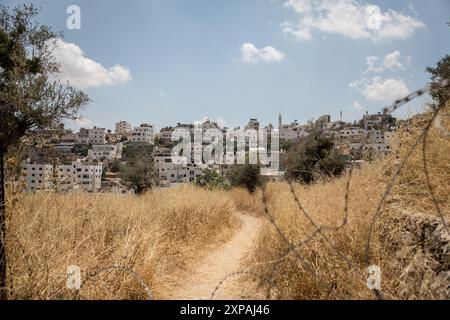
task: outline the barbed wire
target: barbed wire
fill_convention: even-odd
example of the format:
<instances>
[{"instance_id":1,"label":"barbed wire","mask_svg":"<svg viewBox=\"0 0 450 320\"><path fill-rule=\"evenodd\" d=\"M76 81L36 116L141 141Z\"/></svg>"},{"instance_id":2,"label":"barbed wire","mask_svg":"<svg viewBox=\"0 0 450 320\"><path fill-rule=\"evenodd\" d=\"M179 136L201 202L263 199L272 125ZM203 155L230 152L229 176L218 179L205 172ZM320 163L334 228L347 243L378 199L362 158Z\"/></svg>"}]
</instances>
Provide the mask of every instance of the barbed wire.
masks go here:
<instances>
[{"instance_id":1,"label":"barbed wire","mask_svg":"<svg viewBox=\"0 0 450 320\"><path fill-rule=\"evenodd\" d=\"M353 172L356 164L352 161L348 171L348 178L346 184L344 198L344 212L342 220L337 226L328 226L318 224L303 206L296 192L292 181L288 180L289 190L299 210L300 214L304 216L313 228L313 232L299 243L293 244L277 223L274 217L270 212L266 196L265 186L261 188L263 210L268 220L287 247L287 251L280 255L278 259L268 262L273 264L269 278L258 274L250 273L260 278L268 285L266 297L270 298L270 293L276 285L274 279L277 269L282 262L292 254L302 266L304 270L316 279L323 289L327 286L328 297L331 293L335 298L339 297L334 283L328 286L315 269L299 254L299 249L319 236L330 246L337 256L341 259L351 268L360 272L359 267L349 260L333 243L325 233L327 231L338 231L348 225L350 189ZM391 193L393 187L408 160L422 140L422 157L426 183L437 213L446 231L450 234L447 224L434 192L429 175L426 154L427 136L433 124L444 134L450 134L440 123L439 113L444 107L443 105L433 106L431 117L398 166L387 185L378 203L370 224L365 246L364 259L366 267L371 266L370 247L374 227L380 214L387 196ZM433 85L429 84L396 101L391 105L382 109L384 115L392 114L402 106L427 93L432 89L446 87L450 83L448 79L444 79ZM241 274L249 274L248 270L229 274L222 280L211 295L211 299L222 284L229 279ZM369 142L370 135L366 135L359 149L359 154L363 155L363 151ZM377 299L384 299L381 290L373 287L372 292ZM359 280L364 283L368 280L365 273Z\"/></svg>"}]
</instances>

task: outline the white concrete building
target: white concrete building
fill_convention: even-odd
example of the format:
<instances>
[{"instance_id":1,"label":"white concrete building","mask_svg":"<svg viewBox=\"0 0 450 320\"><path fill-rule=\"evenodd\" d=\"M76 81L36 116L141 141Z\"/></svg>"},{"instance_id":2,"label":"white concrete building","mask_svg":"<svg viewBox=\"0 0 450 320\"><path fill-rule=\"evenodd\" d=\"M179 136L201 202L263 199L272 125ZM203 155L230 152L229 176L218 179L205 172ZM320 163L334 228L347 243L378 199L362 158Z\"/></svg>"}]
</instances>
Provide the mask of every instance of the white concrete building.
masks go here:
<instances>
[{"instance_id":1,"label":"white concrete building","mask_svg":"<svg viewBox=\"0 0 450 320\"><path fill-rule=\"evenodd\" d=\"M87 137L78 137L77 139L76 137L75 144L77 144L88 145L89 143L89 138Z\"/></svg>"},{"instance_id":2,"label":"white concrete building","mask_svg":"<svg viewBox=\"0 0 450 320\"><path fill-rule=\"evenodd\" d=\"M207 165L197 165L192 163L184 166L182 165L174 164L170 155L160 155L154 157L154 167L158 174L158 177L161 185L169 186L173 183L185 183L194 182L198 176L203 175L203 170Z\"/></svg>"},{"instance_id":3,"label":"white concrete building","mask_svg":"<svg viewBox=\"0 0 450 320\"><path fill-rule=\"evenodd\" d=\"M290 141L297 140L305 136L307 136L306 126L305 125L301 125L296 121L295 121L290 124L286 124L281 126L279 130L279 139L283 141Z\"/></svg>"},{"instance_id":4,"label":"white concrete building","mask_svg":"<svg viewBox=\"0 0 450 320\"><path fill-rule=\"evenodd\" d=\"M106 135L105 128L98 128L94 127L93 129L89 129L88 132L89 143L92 144L105 144L106 142Z\"/></svg>"},{"instance_id":5,"label":"white concrete building","mask_svg":"<svg viewBox=\"0 0 450 320\"><path fill-rule=\"evenodd\" d=\"M64 190L81 190L91 192L95 192L99 191L101 187L102 165L101 163L88 163L78 160L73 162L69 165L61 165L54 169L58 171L59 183Z\"/></svg>"},{"instance_id":6,"label":"white concrete building","mask_svg":"<svg viewBox=\"0 0 450 320\"><path fill-rule=\"evenodd\" d=\"M49 164L24 163L23 165L24 179L26 183L26 187L25 188L27 192L32 192L40 190L47 190L53 188L53 165Z\"/></svg>"},{"instance_id":7,"label":"white concrete building","mask_svg":"<svg viewBox=\"0 0 450 320\"><path fill-rule=\"evenodd\" d=\"M153 132L154 130L152 125L144 124L143 124L139 127L134 128L133 133L132 131L131 141L134 142L140 142L153 144Z\"/></svg>"},{"instance_id":8,"label":"white concrete building","mask_svg":"<svg viewBox=\"0 0 450 320\"><path fill-rule=\"evenodd\" d=\"M259 130L260 124L258 120L254 118L250 119L248 123L245 127L245 130L250 129Z\"/></svg>"},{"instance_id":9,"label":"white concrete building","mask_svg":"<svg viewBox=\"0 0 450 320\"><path fill-rule=\"evenodd\" d=\"M342 129L338 131L337 136L341 141L350 142L358 142L364 140L367 134L365 130L361 128L357 127L348 127Z\"/></svg>"},{"instance_id":10,"label":"white concrete building","mask_svg":"<svg viewBox=\"0 0 450 320\"><path fill-rule=\"evenodd\" d=\"M122 157L122 152L123 146L122 142L117 144L92 145L92 149L88 149L88 159L92 161L93 160L104 161L102 160L113 161L119 159Z\"/></svg>"},{"instance_id":11,"label":"white concrete building","mask_svg":"<svg viewBox=\"0 0 450 320\"><path fill-rule=\"evenodd\" d=\"M167 141L171 141L172 134L174 130L175 129L171 127L167 127L162 129L161 128L160 134L160 138L165 140Z\"/></svg>"},{"instance_id":12,"label":"white concrete building","mask_svg":"<svg viewBox=\"0 0 450 320\"><path fill-rule=\"evenodd\" d=\"M102 164L86 163L78 160L66 165L53 166L52 164L47 164L23 163L24 174L25 172L24 179L26 183L26 191L32 192L40 190L46 190L54 188L61 190L68 191L77 189L92 192L100 191L101 186Z\"/></svg>"},{"instance_id":13,"label":"white concrete building","mask_svg":"<svg viewBox=\"0 0 450 320\"><path fill-rule=\"evenodd\" d=\"M127 136L132 133L133 129L131 123L130 123L126 121L120 121L115 124L115 133L121 135Z\"/></svg>"}]
</instances>

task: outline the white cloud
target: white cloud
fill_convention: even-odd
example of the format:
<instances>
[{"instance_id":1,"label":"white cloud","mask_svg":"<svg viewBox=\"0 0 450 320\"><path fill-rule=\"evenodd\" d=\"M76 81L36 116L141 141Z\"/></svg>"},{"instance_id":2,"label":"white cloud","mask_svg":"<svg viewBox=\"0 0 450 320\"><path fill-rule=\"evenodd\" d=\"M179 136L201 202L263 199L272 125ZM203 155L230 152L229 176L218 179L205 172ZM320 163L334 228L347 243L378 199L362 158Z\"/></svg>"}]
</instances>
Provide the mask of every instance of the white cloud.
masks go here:
<instances>
[{"instance_id":1,"label":"white cloud","mask_svg":"<svg viewBox=\"0 0 450 320\"><path fill-rule=\"evenodd\" d=\"M363 110L365 108L358 102L360 101L356 101L351 105L351 109L359 110Z\"/></svg>"},{"instance_id":2,"label":"white cloud","mask_svg":"<svg viewBox=\"0 0 450 320\"><path fill-rule=\"evenodd\" d=\"M339 34L352 39L369 39L376 41L387 39L403 39L409 37L418 29L425 27L423 22L415 18L403 14L393 10L381 11L380 7L368 3L364 3L358 0L288 0L284 5L293 9L299 17L298 23L286 22L282 23L282 28L285 33L291 34L300 40L307 40L312 39L314 29L329 34Z\"/></svg>"},{"instance_id":3,"label":"white cloud","mask_svg":"<svg viewBox=\"0 0 450 320\"><path fill-rule=\"evenodd\" d=\"M55 57L56 61L60 63L61 67L58 77L61 81L67 81L72 85L79 88L97 87L108 86L125 83L131 80L131 75L129 70L121 65L117 64L109 68L105 68L99 63L89 58L87 58L81 48L75 44L66 42L60 39L57 39L53 48L53 56Z\"/></svg>"},{"instance_id":4,"label":"white cloud","mask_svg":"<svg viewBox=\"0 0 450 320\"><path fill-rule=\"evenodd\" d=\"M89 119L84 117L81 117L76 119L75 118L74 123L75 125L80 128L82 127L85 128L92 128L94 124L93 125L93 121Z\"/></svg>"},{"instance_id":5,"label":"white cloud","mask_svg":"<svg viewBox=\"0 0 450 320\"><path fill-rule=\"evenodd\" d=\"M268 63L275 62L280 62L286 58L286 55L282 52L270 46L263 48L259 49L255 47L252 43L243 43L240 48L242 55L241 60L248 63L255 62L264 62Z\"/></svg>"},{"instance_id":6,"label":"white cloud","mask_svg":"<svg viewBox=\"0 0 450 320\"><path fill-rule=\"evenodd\" d=\"M412 63L412 58L409 56L404 56L397 50L393 52L386 54L382 60L377 66L377 64L380 60L380 58L376 56L370 56L366 58L366 62L368 66L367 70L363 73L375 72L376 73L384 72L386 70L393 70L398 69L403 70Z\"/></svg>"},{"instance_id":7,"label":"white cloud","mask_svg":"<svg viewBox=\"0 0 450 320\"><path fill-rule=\"evenodd\" d=\"M350 87L354 88L358 91L364 95L367 100L375 101L390 102L405 96L409 94L409 90L405 82L401 79L396 79L392 78L384 79L378 76L371 79L365 79L353 82L350 85Z\"/></svg>"},{"instance_id":8,"label":"white cloud","mask_svg":"<svg viewBox=\"0 0 450 320\"><path fill-rule=\"evenodd\" d=\"M396 68L400 69L403 69L411 63L412 59L410 56L406 57L402 57L401 53L399 51L395 51L393 52L388 54L384 57L383 64L383 68L391 70Z\"/></svg>"}]
</instances>

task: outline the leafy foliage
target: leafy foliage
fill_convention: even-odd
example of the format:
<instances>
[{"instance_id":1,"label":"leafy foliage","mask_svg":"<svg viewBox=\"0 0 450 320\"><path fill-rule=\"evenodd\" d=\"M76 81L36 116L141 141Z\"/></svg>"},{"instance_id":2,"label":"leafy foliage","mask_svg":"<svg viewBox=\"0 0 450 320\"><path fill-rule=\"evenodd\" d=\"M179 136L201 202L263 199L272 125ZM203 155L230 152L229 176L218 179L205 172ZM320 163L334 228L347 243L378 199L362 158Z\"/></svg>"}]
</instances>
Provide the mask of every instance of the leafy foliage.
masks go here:
<instances>
[{"instance_id":1,"label":"leafy foliage","mask_svg":"<svg viewBox=\"0 0 450 320\"><path fill-rule=\"evenodd\" d=\"M89 99L85 93L55 79L60 67L51 54L52 47L58 35L52 32L50 28L37 23L33 20L39 11L32 5L22 5L12 10L4 6L0 6L0 102L2 109L0 123L0 135L1 147L5 149L22 137L25 133L47 128L57 127L65 118L76 118L78 112L81 107L88 103Z\"/></svg>"},{"instance_id":2,"label":"leafy foliage","mask_svg":"<svg viewBox=\"0 0 450 320\"><path fill-rule=\"evenodd\" d=\"M123 166L121 162L118 160L114 160L109 166L109 170L114 173L117 173L122 171L123 170Z\"/></svg>"},{"instance_id":3,"label":"leafy foliage","mask_svg":"<svg viewBox=\"0 0 450 320\"><path fill-rule=\"evenodd\" d=\"M311 134L304 138L296 145L292 149L288 154L287 163L286 177L291 180L296 180L305 183L310 183L314 181L320 176L338 176L343 172L347 165L347 161L344 155L338 150L334 148L334 144L330 138L325 137L318 131L313 131Z\"/></svg>"},{"instance_id":4,"label":"leafy foliage","mask_svg":"<svg viewBox=\"0 0 450 320\"><path fill-rule=\"evenodd\" d=\"M227 184L223 178L217 171L207 168L203 170L203 174L197 177L195 184L198 186L211 190L227 190L231 187Z\"/></svg>"},{"instance_id":5,"label":"leafy foliage","mask_svg":"<svg viewBox=\"0 0 450 320\"><path fill-rule=\"evenodd\" d=\"M130 188L134 190L136 194L140 195L153 187L154 183L154 171L152 165L147 161L141 158L137 158L137 159L127 165L128 166L123 167L122 181Z\"/></svg>"},{"instance_id":6,"label":"leafy foliage","mask_svg":"<svg viewBox=\"0 0 450 320\"><path fill-rule=\"evenodd\" d=\"M253 193L257 188L263 184L263 180L260 174L260 165L255 165L246 164L244 165L236 165L230 168L227 174L228 179L229 179L232 186L238 187L242 187L246 188L249 192Z\"/></svg>"},{"instance_id":7,"label":"leafy foliage","mask_svg":"<svg viewBox=\"0 0 450 320\"><path fill-rule=\"evenodd\" d=\"M450 55L446 55L438 61L436 67L429 67L425 70L431 74L431 95L436 103L440 106L446 105L444 103L450 99L450 82L444 87L439 87L438 84L444 79L450 79Z\"/></svg>"}]
</instances>

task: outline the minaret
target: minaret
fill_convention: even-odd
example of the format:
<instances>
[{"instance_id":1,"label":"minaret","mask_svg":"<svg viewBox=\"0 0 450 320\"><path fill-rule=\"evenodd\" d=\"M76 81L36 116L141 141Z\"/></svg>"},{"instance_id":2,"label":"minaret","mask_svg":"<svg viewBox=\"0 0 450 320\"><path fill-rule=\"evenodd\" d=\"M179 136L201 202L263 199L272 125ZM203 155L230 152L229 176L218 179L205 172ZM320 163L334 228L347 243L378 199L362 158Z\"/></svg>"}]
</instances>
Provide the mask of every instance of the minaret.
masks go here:
<instances>
[{"instance_id":1,"label":"minaret","mask_svg":"<svg viewBox=\"0 0 450 320\"><path fill-rule=\"evenodd\" d=\"M278 117L278 129L281 129L282 125L282 117L281 112Z\"/></svg>"}]
</instances>

